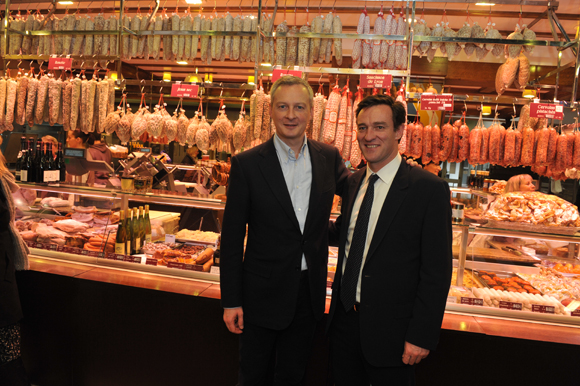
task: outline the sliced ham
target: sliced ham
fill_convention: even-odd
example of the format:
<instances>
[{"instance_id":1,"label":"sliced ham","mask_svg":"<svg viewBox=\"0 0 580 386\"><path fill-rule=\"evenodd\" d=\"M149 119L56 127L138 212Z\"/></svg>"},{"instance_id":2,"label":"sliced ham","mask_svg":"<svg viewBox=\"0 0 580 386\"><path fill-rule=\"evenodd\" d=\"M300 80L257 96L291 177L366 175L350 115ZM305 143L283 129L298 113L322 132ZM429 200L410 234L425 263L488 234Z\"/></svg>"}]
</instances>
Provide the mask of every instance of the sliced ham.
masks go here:
<instances>
[{"instance_id":1,"label":"sliced ham","mask_svg":"<svg viewBox=\"0 0 580 386\"><path fill-rule=\"evenodd\" d=\"M94 217L95 216L91 213L73 213L71 217L74 220L87 223L93 221Z\"/></svg>"},{"instance_id":2,"label":"sliced ham","mask_svg":"<svg viewBox=\"0 0 580 386\"><path fill-rule=\"evenodd\" d=\"M62 220L55 223L54 227L58 229L71 234L85 232L88 228L88 224L72 219L65 219L67 220Z\"/></svg>"},{"instance_id":3,"label":"sliced ham","mask_svg":"<svg viewBox=\"0 0 580 386\"><path fill-rule=\"evenodd\" d=\"M94 206L85 207L81 206L75 206L72 208L75 212L82 213L95 213L97 212L97 208Z\"/></svg>"}]
</instances>

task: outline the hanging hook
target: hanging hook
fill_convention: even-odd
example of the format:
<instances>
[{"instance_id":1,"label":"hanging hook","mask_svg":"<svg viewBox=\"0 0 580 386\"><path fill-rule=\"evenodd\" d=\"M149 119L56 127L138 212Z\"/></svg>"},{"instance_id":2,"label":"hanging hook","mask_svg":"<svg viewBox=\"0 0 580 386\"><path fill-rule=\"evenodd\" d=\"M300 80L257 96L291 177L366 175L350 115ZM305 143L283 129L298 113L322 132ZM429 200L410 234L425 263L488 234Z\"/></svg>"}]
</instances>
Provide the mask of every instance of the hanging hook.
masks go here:
<instances>
[{"instance_id":1,"label":"hanging hook","mask_svg":"<svg viewBox=\"0 0 580 386\"><path fill-rule=\"evenodd\" d=\"M322 78L324 74L322 72L319 79L319 85L322 85Z\"/></svg>"}]
</instances>

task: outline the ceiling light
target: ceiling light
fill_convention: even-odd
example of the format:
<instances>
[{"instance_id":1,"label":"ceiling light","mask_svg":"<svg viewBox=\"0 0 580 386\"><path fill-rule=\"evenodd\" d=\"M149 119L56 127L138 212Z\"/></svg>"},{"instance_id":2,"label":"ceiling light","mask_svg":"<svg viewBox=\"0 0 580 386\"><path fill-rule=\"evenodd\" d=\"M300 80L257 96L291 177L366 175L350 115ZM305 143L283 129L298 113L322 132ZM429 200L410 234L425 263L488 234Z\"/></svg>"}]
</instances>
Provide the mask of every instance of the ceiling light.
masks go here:
<instances>
[{"instance_id":1,"label":"ceiling light","mask_svg":"<svg viewBox=\"0 0 580 386\"><path fill-rule=\"evenodd\" d=\"M267 67L271 67L273 65L270 63L261 63L261 66Z\"/></svg>"},{"instance_id":2,"label":"ceiling light","mask_svg":"<svg viewBox=\"0 0 580 386\"><path fill-rule=\"evenodd\" d=\"M202 0L186 0L185 2L188 4L202 4Z\"/></svg>"},{"instance_id":3,"label":"ceiling light","mask_svg":"<svg viewBox=\"0 0 580 386\"><path fill-rule=\"evenodd\" d=\"M71 1L59 1L58 4L63 5L71 5L74 3Z\"/></svg>"},{"instance_id":4,"label":"ceiling light","mask_svg":"<svg viewBox=\"0 0 580 386\"><path fill-rule=\"evenodd\" d=\"M253 76L249 76L248 78L248 82L246 82L250 85L254 85L255 83L255 77Z\"/></svg>"},{"instance_id":5,"label":"ceiling light","mask_svg":"<svg viewBox=\"0 0 580 386\"><path fill-rule=\"evenodd\" d=\"M206 72L205 77L205 83L212 83L213 81L213 75L211 74L207 74Z\"/></svg>"},{"instance_id":6,"label":"ceiling light","mask_svg":"<svg viewBox=\"0 0 580 386\"><path fill-rule=\"evenodd\" d=\"M191 74L186 77L185 82L198 83L199 81L199 79L197 75Z\"/></svg>"},{"instance_id":7,"label":"ceiling light","mask_svg":"<svg viewBox=\"0 0 580 386\"><path fill-rule=\"evenodd\" d=\"M163 75L163 81L168 82L172 81L171 80L171 73L167 72L164 72Z\"/></svg>"},{"instance_id":8,"label":"ceiling light","mask_svg":"<svg viewBox=\"0 0 580 386\"><path fill-rule=\"evenodd\" d=\"M118 75L117 72L113 71L114 72L111 72L109 76L111 80L112 79L116 81L118 79Z\"/></svg>"},{"instance_id":9,"label":"ceiling light","mask_svg":"<svg viewBox=\"0 0 580 386\"><path fill-rule=\"evenodd\" d=\"M182 65L186 65L189 63L186 61L177 61L177 64Z\"/></svg>"},{"instance_id":10,"label":"ceiling light","mask_svg":"<svg viewBox=\"0 0 580 386\"><path fill-rule=\"evenodd\" d=\"M491 3L479 2L481 3L477 3L474 5L479 6L494 6L495 4L496 3Z\"/></svg>"},{"instance_id":11,"label":"ceiling light","mask_svg":"<svg viewBox=\"0 0 580 386\"><path fill-rule=\"evenodd\" d=\"M522 96L525 98L527 98L531 99L535 98L537 94L536 95L536 90L532 89L525 89L523 92Z\"/></svg>"},{"instance_id":12,"label":"ceiling light","mask_svg":"<svg viewBox=\"0 0 580 386\"><path fill-rule=\"evenodd\" d=\"M482 106L482 115L491 115L491 107L489 106Z\"/></svg>"}]
</instances>

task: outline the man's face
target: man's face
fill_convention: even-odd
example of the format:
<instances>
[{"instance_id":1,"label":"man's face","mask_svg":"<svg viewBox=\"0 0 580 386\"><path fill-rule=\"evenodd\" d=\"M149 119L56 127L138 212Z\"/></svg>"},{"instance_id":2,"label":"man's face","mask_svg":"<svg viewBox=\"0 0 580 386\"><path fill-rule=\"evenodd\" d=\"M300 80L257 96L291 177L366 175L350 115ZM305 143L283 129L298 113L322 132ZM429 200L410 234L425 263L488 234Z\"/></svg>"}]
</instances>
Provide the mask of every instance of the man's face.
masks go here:
<instances>
[{"instance_id":1,"label":"man's face","mask_svg":"<svg viewBox=\"0 0 580 386\"><path fill-rule=\"evenodd\" d=\"M311 120L312 107L310 104L308 91L301 85L281 85L274 94L274 98L271 102L271 116L276 128L276 132L280 139L286 143L302 139L306 130L307 125Z\"/></svg>"},{"instance_id":2,"label":"man's face","mask_svg":"<svg viewBox=\"0 0 580 386\"><path fill-rule=\"evenodd\" d=\"M398 140L401 138L403 125L395 130L393 120L393 114L390 106L384 105L378 105L362 109L357 118L357 137L361 151L371 169L376 172L395 158L398 151Z\"/></svg>"}]
</instances>

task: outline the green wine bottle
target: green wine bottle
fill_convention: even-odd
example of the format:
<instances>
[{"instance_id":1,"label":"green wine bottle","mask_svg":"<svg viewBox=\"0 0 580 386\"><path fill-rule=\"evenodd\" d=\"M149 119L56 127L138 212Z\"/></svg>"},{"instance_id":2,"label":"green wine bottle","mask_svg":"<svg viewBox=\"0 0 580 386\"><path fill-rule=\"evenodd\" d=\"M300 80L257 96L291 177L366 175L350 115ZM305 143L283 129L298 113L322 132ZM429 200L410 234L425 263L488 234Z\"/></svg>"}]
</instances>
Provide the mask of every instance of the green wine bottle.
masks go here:
<instances>
[{"instance_id":1,"label":"green wine bottle","mask_svg":"<svg viewBox=\"0 0 580 386\"><path fill-rule=\"evenodd\" d=\"M127 235L126 224L124 216L124 211L120 209L120 215L119 213L120 218L116 237L115 246L115 253L125 255L127 254L126 250L127 246Z\"/></svg>"}]
</instances>

